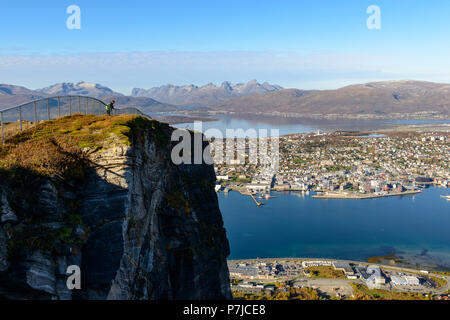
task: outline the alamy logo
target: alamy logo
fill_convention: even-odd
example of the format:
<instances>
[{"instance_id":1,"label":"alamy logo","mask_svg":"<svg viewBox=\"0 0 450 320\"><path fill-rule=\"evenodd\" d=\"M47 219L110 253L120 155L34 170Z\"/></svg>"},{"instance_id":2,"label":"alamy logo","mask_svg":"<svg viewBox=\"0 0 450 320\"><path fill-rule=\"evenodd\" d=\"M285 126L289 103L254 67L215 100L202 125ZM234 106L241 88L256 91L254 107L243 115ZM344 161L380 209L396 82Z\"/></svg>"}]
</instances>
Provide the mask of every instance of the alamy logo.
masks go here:
<instances>
[{"instance_id":1,"label":"alamy logo","mask_svg":"<svg viewBox=\"0 0 450 320\"><path fill-rule=\"evenodd\" d=\"M66 13L70 15L67 19L66 21L66 25L69 30L81 29L81 10L79 6L75 5L69 5L71 6L67 7Z\"/></svg>"},{"instance_id":2,"label":"alamy logo","mask_svg":"<svg viewBox=\"0 0 450 320\"><path fill-rule=\"evenodd\" d=\"M66 283L67 287L70 291L75 289L80 290L81 288L81 271L79 266L75 265L70 265L72 266L68 266L66 273L68 276Z\"/></svg>"},{"instance_id":3,"label":"alamy logo","mask_svg":"<svg viewBox=\"0 0 450 320\"><path fill-rule=\"evenodd\" d=\"M370 15L367 20L366 24L368 29L373 30L380 30L381 28L381 10L379 6L375 5L371 5L367 8L366 13Z\"/></svg>"},{"instance_id":4,"label":"alamy logo","mask_svg":"<svg viewBox=\"0 0 450 320\"><path fill-rule=\"evenodd\" d=\"M193 140L190 131L179 129L175 130L172 134L171 140L178 142L173 148L171 154L172 162L177 165L184 164L228 164L232 165L248 163L252 165L269 166L274 168L278 168L279 160L279 129L271 129L271 135L269 138L267 129L261 129L257 130L252 128L246 130L240 129L226 129L225 138L221 130L212 128L208 129L202 134L202 122L196 121L194 127ZM209 139L210 144L203 149L204 144Z\"/></svg>"}]
</instances>

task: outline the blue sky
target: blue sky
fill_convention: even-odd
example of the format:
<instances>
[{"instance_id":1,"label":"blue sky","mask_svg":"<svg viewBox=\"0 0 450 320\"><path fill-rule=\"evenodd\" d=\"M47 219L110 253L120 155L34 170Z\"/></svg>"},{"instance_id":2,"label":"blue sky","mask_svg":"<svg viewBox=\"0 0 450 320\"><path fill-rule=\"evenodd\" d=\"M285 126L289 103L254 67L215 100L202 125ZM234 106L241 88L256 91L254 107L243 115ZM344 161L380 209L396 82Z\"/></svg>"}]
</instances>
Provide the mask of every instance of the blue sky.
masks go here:
<instances>
[{"instance_id":1,"label":"blue sky","mask_svg":"<svg viewBox=\"0 0 450 320\"><path fill-rule=\"evenodd\" d=\"M251 0L207 1L152 1L78 0L0 1L0 82L17 84L37 88L60 82L90 81L100 83L127 94L133 87L149 87L168 83L189 84L220 83L224 81L242 82L255 79L289 87L326 89L339 87L348 84L375 80L410 79L450 82L450 36L450 1L364 0L329 0L255 1ZM66 7L75 4L81 8L81 30L68 30ZM369 30L365 23L369 16L365 11L370 4L381 8L381 30Z\"/></svg>"}]
</instances>

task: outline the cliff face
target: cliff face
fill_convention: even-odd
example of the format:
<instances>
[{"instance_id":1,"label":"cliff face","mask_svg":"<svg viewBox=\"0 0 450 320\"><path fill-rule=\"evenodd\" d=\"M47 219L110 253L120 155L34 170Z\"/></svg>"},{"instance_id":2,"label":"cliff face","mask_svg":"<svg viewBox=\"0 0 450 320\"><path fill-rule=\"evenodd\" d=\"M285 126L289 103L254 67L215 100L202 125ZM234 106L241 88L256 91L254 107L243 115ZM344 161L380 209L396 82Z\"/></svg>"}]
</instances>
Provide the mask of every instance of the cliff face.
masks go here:
<instances>
[{"instance_id":1,"label":"cliff face","mask_svg":"<svg viewBox=\"0 0 450 320\"><path fill-rule=\"evenodd\" d=\"M72 159L74 164L82 162L81 168L72 165L64 168L80 175L43 174L29 166L10 166L0 171L1 212L0 235L0 298L85 299L231 299L226 261L229 249L214 187L214 171L211 165L174 165L170 158L172 144L170 140L171 128L156 122L133 117L120 124L120 131L103 135L101 141L77 141L81 153L67 148L67 143L52 141L62 156ZM81 290L69 290L66 285L67 277L66 271L69 265L79 265L81 270ZM87 128L98 134L99 126L93 117ZM30 141L22 137L13 142L19 145ZM21 182L19 177L27 177L26 182ZM80 133L69 133L78 138ZM15 147L2 153L15 151ZM87 127L80 127L81 132Z\"/></svg>"}]
</instances>

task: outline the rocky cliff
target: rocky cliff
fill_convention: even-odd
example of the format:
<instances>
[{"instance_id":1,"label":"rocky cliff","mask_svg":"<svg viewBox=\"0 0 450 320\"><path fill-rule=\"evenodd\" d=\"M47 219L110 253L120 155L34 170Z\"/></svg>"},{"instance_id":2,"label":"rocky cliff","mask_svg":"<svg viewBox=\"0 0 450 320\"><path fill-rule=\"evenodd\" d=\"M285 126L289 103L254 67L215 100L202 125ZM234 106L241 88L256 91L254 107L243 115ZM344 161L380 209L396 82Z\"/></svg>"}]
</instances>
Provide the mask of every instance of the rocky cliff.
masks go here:
<instances>
[{"instance_id":1,"label":"rocky cliff","mask_svg":"<svg viewBox=\"0 0 450 320\"><path fill-rule=\"evenodd\" d=\"M174 165L169 158L173 144L170 139L173 128L155 121L133 116L103 117L77 115L48 122L10 139L0 149L0 298L15 299L231 299L226 261L229 249L214 187L214 171L211 165ZM66 284L68 277L67 268L72 265L79 266L81 271L81 289L69 290Z\"/></svg>"}]
</instances>

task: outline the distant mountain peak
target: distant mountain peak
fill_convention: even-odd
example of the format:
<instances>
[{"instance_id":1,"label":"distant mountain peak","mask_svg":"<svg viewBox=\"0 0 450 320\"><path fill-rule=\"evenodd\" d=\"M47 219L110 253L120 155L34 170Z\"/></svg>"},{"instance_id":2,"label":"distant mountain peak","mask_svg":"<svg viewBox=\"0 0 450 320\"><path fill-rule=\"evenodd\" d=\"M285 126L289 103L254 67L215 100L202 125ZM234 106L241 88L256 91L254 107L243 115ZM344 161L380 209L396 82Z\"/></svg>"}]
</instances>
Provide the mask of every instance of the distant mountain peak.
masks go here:
<instances>
[{"instance_id":1,"label":"distant mountain peak","mask_svg":"<svg viewBox=\"0 0 450 320\"><path fill-rule=\"evenodd\" d=\"M53 85L36 91L49 95L84 95L99 98L112 95L117 96L123 96L122 94L115 92L111 89L97 83L93 83L82 81L81 82L75 83L68 82L58 83Z\"/></svg>"},{"instance_id":2,"label":"distant mountain peak","mask_svg":"<svg viewBox=\"0 0 450 320\"><path fill-rule=\"evenodd\" d=\"M408 80L397 80L395 81L382 81L351 85L335 90L304 90L292 89L278 90L258 95L250 95L232 98L214 105L210 109L215 111L240 113L293 114L298 114L302 116L319 115L323 116L338 115L363 115L370 118L393 116L398 117L423 115L427 113L447 118L450 114L450 84Z\"/></svg>"},{"instance_id":3,"label":"distant mountain peak","mask_svg":"<svg viewBox=\"0 0 450 320\"><path fill-rule=\"evenodd\" d=\"M209 83L200 87L192 84L183 86L165 85L148 89L135 88L132 92L132 96L137 97L148 97L166 103L182 106L208 106L216 104L227 99L254 94L262 94L284 89L278 85L272 85L267 82L261 84L256 80L252 80L246 83L238 83L234 84L228 81L224 81L220 86L213 83Z\"/></svg>"},{"instance_id":4,"label":"distant mountain peak","mask_svg":"<svg viewBox=\"0 0 450 320\"><path fill-rule=\"evenodd\" d=\"M9 95L7 96L14 95L34 94L37 94L34 91L21 86L12 85L6 84L0 84L0 95Z\"/></svg>"}]
</instances>

